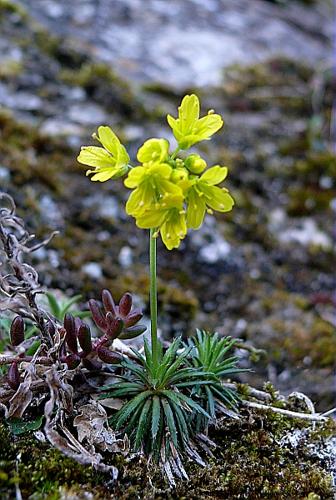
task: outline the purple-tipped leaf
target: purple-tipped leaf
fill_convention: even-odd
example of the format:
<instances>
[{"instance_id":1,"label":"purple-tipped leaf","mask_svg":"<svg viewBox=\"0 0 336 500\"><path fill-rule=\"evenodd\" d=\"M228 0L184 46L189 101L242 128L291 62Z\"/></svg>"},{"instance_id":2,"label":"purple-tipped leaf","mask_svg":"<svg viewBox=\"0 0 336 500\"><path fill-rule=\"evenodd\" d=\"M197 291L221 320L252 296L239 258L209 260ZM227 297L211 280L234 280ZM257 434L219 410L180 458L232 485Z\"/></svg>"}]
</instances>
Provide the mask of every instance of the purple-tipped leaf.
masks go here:
<instances>
[{"instance_id":1,"label":"purple-tipped leaf","mask_svg":"<svg viewBox=\"0 0 336 500\"><path fill-rule=\"evenodd\" d=\"M13 390L15 390L19 387L20 383L20 376L17 364L17 362L14 362L10 365L7 376L8 383Z\"/></svg>"},{"instance_id":2,"label":"purple-tipped leaf","mask_svg":"<svg viewBox=\"0 0 336 500\"><path fill-rule=\"evenodd\" d=\"M20 316L16 316L13 320L11 324L10 333L11 344L14 346L18 346L20 344L24 341L24 321L22 317Z\"/></svg>"},{"instance_id":3,"label":"purple-tipped leaf","mask_svg":"<svg viewBox=\"0 0 336 500\"><path fill-rule=\"evenodd\" d=\"M122 355L116 352L112 351L107 348L103 347L100 347L97 351L97 353L99 357L104 363L111 364L116 364L120 362L123 358Z\"/></svg>"},{"instance_id":4,"label":"purple-tipped leaf","mask_svg":"<svg viewBox=\"0 0 336 500\"><path fill-rule=\"evenodd\" d=\"M112 312L115 316L117 313L117 308L115 304L114 300L110 291L106 289L105 288L102 292L102 300L104 307L107 312Z\"/></svg>"},{"instance_id":5,"label":"purple-tipped leaf","mask_svg":"<svg viewBox=\"0 0 336 500\"><path fill-rule=\"evenodd\" d=\"M92 315L92 317L98 328L99 328L104 331L107 329L107 323L104 315L103 315L101 310L97 301L93 299L89 300L89 307L91 311Z\"/></svg>"},{"instance_id":6,"label":"purple-tipped leaf","mask_svg":"<svg viewBox=\"0 0 336 500\"><path fill-rule=\"evenodd\" d=\"M125 293L122 297L119 303L119 313L120 313L122 317L126 317L130 312L132 307L132 297L130 293Z\"/></svg>"},{"instance_id":7,"label":"purple-tipped leaf","mask_svg":"<svg viewBox=\"0 0 336 500\"><path fill-rule=\"evenodd\" d=\"M64 327L66 332L65 337L66 342L69 349L71 351L77 355L78 349L76 331L75 319L74 318L71 314L66 314L64 318Z\"/></svg>"},{"instance_id":8,"label":"purple-tipped leaf","mask_svg":"<svg viewBox=\"0 0 336 500\"><path fill-rule=\"evenodd\" d=\"M111 338L107 336L107 333L100 338L96 347L96 351L100 346L110 347L108 346L112 345L114 339Z\"/></svg>"},{"instance_id":9,"label":"purple-tipped leaf","mask_svg":"<svg viewBox=\"0 0 336 500\"><path fill-rule=\"evenodd\" d=\"M125 326L127 327L131 327L133 326L141 320L143 316L143 314L139 309L135 309L135 310L128 314L124 321L125 321Z\"/></svg>"},{"instance_id":10,"label":"purple-tipped leaf","mask_svg":"<svg viewBox=\"0 0 336 500\"><path fill-rule=\"evenodd\" d=\"M92 351L92 347L91 334L89 327L83 321L82 323L78 329L78 337L79 343L84 353L87 354L91 352Z\"/></svg>"},{"instance_id":11,"label":"purple-tipped leaf","mask_svg":"<svg viewBox=\"0 0 336 500\"><path fill-rule=\"evenodd\" d=\"M124 339L122 340L130 339L134 338L142 334L146 331L147 327L144 325L137 325L129 328L125 328L122 334L120 336L119 334L119 339Z\"/></svg>"},{"instance_id":12,"label":"purple-tipped leaf","mask_svg":"<svg viewBox=\"0 0 336 500\"><path fill-rule=\"evenodd\" d=\"M113 317L112 313L108 312L106 316L106 317L108 324L108 328L106 332L106 335L111 339L115 339L119 336L123 329L124 325L124 323L122 319Z\"/></svg>"}]
</instances>

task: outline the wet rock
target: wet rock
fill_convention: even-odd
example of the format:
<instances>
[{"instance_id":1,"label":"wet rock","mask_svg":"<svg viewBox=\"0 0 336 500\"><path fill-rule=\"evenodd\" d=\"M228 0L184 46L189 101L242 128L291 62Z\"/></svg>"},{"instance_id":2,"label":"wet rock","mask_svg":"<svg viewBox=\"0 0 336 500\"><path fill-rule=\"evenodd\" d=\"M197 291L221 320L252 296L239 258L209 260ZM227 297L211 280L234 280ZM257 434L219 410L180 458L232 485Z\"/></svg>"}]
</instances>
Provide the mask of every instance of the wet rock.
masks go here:
<instances>
[{"instance_id":1,"label":"wet rock","mask_svg":"<svg viewBox=\"0 0 336 500\"><path fill-rule=\"evenodd\" d=\"M96 53L102 60L113 64L121 74L133 80L148 81L160 81L179 88L189 86L218 84L221 80L221 69L233 63L248 64L279 54L312 62L325 57L332 30L331 16L327 4L306 8L295 2L287 3L285 11L282 5L274 5L254 0L231 0L224 3L218 0L180 2L176 0L169 2L169 8L158 0L146 1L146 10L138 0L119 0L115 2L104 0L95 8L93 2L82 3L78 0L70 4L64 0L60 2L46 2L39 0L32 5L25 0L24 4L29 4L29 10L51 30L56 33L84 39L94 47ZM62 23L56 22L62 14L63 8L67 15L62 17Z\"/></svg>"},{"instance_id":2,"label":"wet rock","mask_svg":"<svg viewBox=\"0 0 336 500\"><path fill-rule=\"evenodd\" d=\"M288 227L288 223L286 213L280 209L275 209L270 215L270 221L269 226L275 237L282 243L286 245L293 243L298 243L304 246L311 246L320 247L325 250L330 250L332 247L332 241L329 236L318 228L316 222L312 219L309 218L297 220Z\"/></svg>"},{"instance_id":3,"label":"wet rock","mask_svg":"<svg viewBox=\"0 0 336 500\"><path fill-rule=\"evenodd\" d=\"M104 219L113 220L119 219L122 211L122 207L118 201L117 197L109 196L105 195L104 197L98 194L94 194L91 196L89 196L83 199L83 206L86 208L91 210L95 213L100 217Z\"/></svg>"},{"instance_id":4,"label":"wet rock","mask_svg":"<svg viewBox=\"0 0 336 500\"><path fill-rule=\"evenodd\" d=\"M0 182L4 184L5 185L9 182L10 178L10 174L9 169L5 167L0 165Z\"/></svg>"},{"instance_id":5,"label":"wet rock","mask_svg":"<svg viewBox=\"0 0 336 500\"><path fill-rule=\"evenodd\" d=\"M59 136L63 137L74 136L78 136L83 135L83 129L79 126L68 121L50 118L50 119L45 120L42 124L40 129L41 133L51 136L55 137Z\"/></svg>"},{"instance_id":6,"label":"wet rock","mask_svg":"<svg viewBox=\"0 0 336 500\"><path fill-rule=\"evenodd\" d=\"M40 212L43 220L52 228L59 228L64 225L64 221L61 213L57 204L49 195L45 194L41 198L39 202Z\"/></svg>"},{"instance_id":7,"label":"wet rock","mask_svg":"<svg viewBox=\"0 0 336 500\"><path fill-rule=\"evenodd\" d=\"M80 104L76 104L72 105L68 111L68 115L70 120L85 126L92 125L96 125L104 123L108 121L107 116L104 110L99 106L95 104L91 103L84 103Z\"/></svg>"},{"instance_id":8,"label":"wet rock","mask_svg":"<svg viewBox=\"0 0 336 500\"><path fill-rule=\"evenodd\" d=\"M119 264L120 264L122 268L130 268L133 262L133 259L132 250L129 246L125 246L121 248L118 258Z\"/></svg>"},{"instance_id":9,"label":"wet rock","mask_svg":"<svg viewBox=\"0 0 336 500\"><path fill-rule=\"evenodd\" d=\"M83 272L91 278L95 280L97 280L101 279L103 274L101 266L98 263L94 262L89 262L83 266L82 267L82 272Z\"/></svg>"},{"instance_id":10,"label":"wet rock","mask_svg":"<svg viewBox=\"0 0 336 500\"><path fill-rule=\"evenodd\" d=\"M208 217L200 230L191 233L191 236L193 244L198 250L198 258L201 262L205 262L209 264L213 264L220 260L225 260L229 255L231 251L231 245L219 234L215 219Z\"/></svg>"}]
</instances>

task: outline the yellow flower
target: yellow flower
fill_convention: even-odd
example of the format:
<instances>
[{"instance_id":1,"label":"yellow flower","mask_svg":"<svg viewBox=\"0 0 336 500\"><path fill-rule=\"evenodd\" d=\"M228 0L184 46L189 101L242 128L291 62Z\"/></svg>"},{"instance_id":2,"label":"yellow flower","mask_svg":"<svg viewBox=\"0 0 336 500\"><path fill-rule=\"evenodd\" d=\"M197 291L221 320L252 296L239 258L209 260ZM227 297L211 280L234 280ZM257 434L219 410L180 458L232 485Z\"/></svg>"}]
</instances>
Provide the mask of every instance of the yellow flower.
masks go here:
<instances>
[{"instance_id":1,"label":"yellow flower","mask_svg":"<svg viewBox=\"0 0 336 500\"><path fill-rule=\"evenodd\" d=\"M148 164L136 167L131 170L124 182L126 187L134 190L129 197L126 206L126 212L130 215L137 217L150 209L154 211L156 204L160 199L168 194L172 194L178 196L183 200L182 190L176 185L169 180L172 172L172 167L167 164L164 163L160 164Z\"/></svg>"},{"instance_id":2,"label":"yellow flower","mask_svg":"<svg viewBox=\"0 0 336 500\"><path fill-rule=\"evenodd\" d=\"M161 235L164 245L170 250L179 246L181 240L185 237L187 230L185 211L183 208L183 197L179 194L168 193L161 198L160 202L157 202L154 207L136 218L136 223L138 227L147 229L150 228L156 228Z\"/></svg>"},{"instance_id":3,"label":"yellow flower","mask_svg":"<svg viewBox=\"0 0 336 500\"><path fill-rule=\"evenodd\" d=\"M120 142L118 138L110 128L106 126L100 126L98 129L98 134L93 136L95 138L101 143L103 147L89 146L83 146L77 159L82 164L94 167L94 170L87 170L86 175L94 174L91 178L92 181L97 181L104 182L110 179L115 179L124 175L129 170L129 157L125 148Z\"/></svg>"},{"instance_id":4,"label":"yellow flower","mask_svg":"<svg viewBox=\"0 0 336 500\"><path fill-rule=\"evenodd\" d=\"M199 118L200 109L199 98L193 94L184 97L180 106L178 109L178 118L176 119L169 115L167 117L168 123L172 129L180 149L187 149L198 142L210 139L210 137L222 127L223 121L220 115L214 114L212 110L206 116Z\"/></svg>"},{"instance_id":5,"label":"yellow flower","mask_svg":"<svg viewBox=\"0 0 336 500\"><path fill-rule=\"evenodd\" d=\"M124 185L132 191L126 204L126 212L135 218L137 225L142 228L155 229L168 249L177 248L187 232L187 228L198 229L202 224L206 211L210 213L214 210L221 212L231 211L234 201L227 189L217 186L226 178L228 168L217 166L207 169L206 161L199 155L193 153L183 158L177 156L180 149L187 149L200 141L207 140L223 126L223 119L211 109L207 115L200 118L200 105L198 97L193 94L184 97L178 109L178 117L167 116L168 122L172 129L179 146L171 153L168 140L161 138L153 138L146 140L137 153L139 165L133 168L129 164L129 157L125 148L111 129L106 126L98 127L98 134L93 136L101 143L101 147L91 146L82 147L77 161L94 168L87 171L87 175L93 174L91 180L103 182L111 179L115 179L127 174Z\"/></svg>"},{"instance_id":6,"label":"yellow flower","mask_svg":"<svg viewBox=\"0 0 336 500\"><path fill-rule=\"evenodd\" d=\"M144 164L147 163L162 163L166 161L168 157L169 149L169 142L165 139L159 139L153 138L146 141L139 149L137 154L137 158L139 162Z\"/></svg>"},{"instance_id":7,"label":"yellow flower","mask_svg":"<svg viewBox=\"0 0 336 500\"><path fill-rule=\"evenodd\" d=\"M234 201L227 189L216 186L226 178L228 170L226 167L214 166L203 173L201 177L195 179L187 194L187 224L188 228L197 229L201 226L207 209L210 210L212 209L221 212L226 212L231 210L234 204Z\"/></svg>"}]
</instances>

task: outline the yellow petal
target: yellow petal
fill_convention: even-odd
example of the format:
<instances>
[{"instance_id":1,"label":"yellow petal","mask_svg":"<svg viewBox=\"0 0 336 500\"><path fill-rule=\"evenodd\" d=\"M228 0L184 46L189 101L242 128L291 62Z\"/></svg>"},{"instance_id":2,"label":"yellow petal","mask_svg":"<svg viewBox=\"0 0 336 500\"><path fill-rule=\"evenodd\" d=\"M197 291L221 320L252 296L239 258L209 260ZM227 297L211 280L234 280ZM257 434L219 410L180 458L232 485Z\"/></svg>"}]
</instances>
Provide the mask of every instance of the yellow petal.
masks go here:
<instances>
[{"instance_id":1,"label":"yellow petal","mask_svg":"<svg viewBox=\"0 0 336 500\"><path fill-rule=\"evenodd\" d=\"M204 197L200 197L194 189L191 189L188 195L187 203L187 224L188 228L194 229L198 229L202 225L204 218L206 209L206 205Z\"/></svg>"},{"instance_id":2,"label":"yellow petal","mask_svg":"<svg viewBox=\"0 0 336 500\"><path fill-rule=\"evenodd\" d=\"M162 240L166 247L170 250L174 248L178 248L182 239L185 237L187 231L187 227L185 218L185 214L180 212L176 209L172 209L169 213L165 221L160 228Z\"/></svg>"},{"instance_id":3,"label":"yellow petal","mask_svg":"<svg viewBox=\"0 0 336 500\"><path fill-rule=\"evenodd\" d=\"M182 133L187 132L195 123L199 118L199 114L200 108L199 101L198 97L194 94L190 95L186 95L183 99L179 108L178 109L179 113L180 127Z\"/></svg>"},{"instance_id":4,"label":"yellow petal","mask_svg":"<svg viewBox=\"0 0 336 500\"><path fill-rule=\"evenodd\" d=\"M227 167L222 167L217 165L210 168L204 172L200 178L201 181L205 181L207 183L211 185L215 185L220 183L226 178L228 171Z\"/></svg>"},{"instance_id":5,"label":"yellow petal","mask_svg":"<svg viewBox=\"0 0 336 500\"><path fill-rule=\"evenodd\" d=\"M220 115L216 114L207 115L199 120L198 121L193 131L199 138L198 140L204 140L209 138L223 126L223 121Z\"/></svg>"},{"instance_id":6,"label":"yellow petal","mask_svg":"<svg viewBox=\"0 0 336 500\"><path fill-rule=\"evenodd\" d=\"M116 163L114 158L106 151L103 148L94 146L86 146L81 149L79 156L77 158L78 162L89 166L96 167L114 167Z\"/></svg>"},{"instance_id":7,"label":"yellow petal","mask_svg":"<svg viewBox=\"0 0 336 500\"><path fill-rule=\"evenodd\" d=\"M112 155L117 156L118 154L118 147L121 145L119 140L115 133L114 133L110 127L106 126L100 126L98 129L98 134L97 139L101 142L105 149L109 151Z\"/></svg>"},{"instance_id":8,"label":"yellow petal","mask_svg":"<svg viewBox=\"0 0 336 500\"><path fill-rule=\"evenodd\" d=\"M200 183L199 187L205 195L206 203L209 207L215 210L222 212L226 212L231 210L234 204L234 200L227 191L216 186L205 185Z\"/></svg>"},{"instance_id":9,"label":"yellow petal","mask_svg":"<svg viewBox=\"0 0 336 500\"><path fill-rule=\"evenodd\" d=\"M140 216L139 215L136 219L136 223L139 228L149 229L152 228L156 228L160 226L164 220L165 214L163 211L157 210L157 209L153 207L153 209L145 212Z\"/></svg>"},{"instance_id":10,"label":"yellow petal","mask_svg":"<svg viewBox=\"0 0 336 500\"><path fill-rule=\"evenodd\" d=\"M99 171L93 175L90 179L91 181L95 181L104 182L112 178L113 176L113 172L109 171L107 171L101 172ZM93 171L89 171L90 173ZM88 172L87 173L88 175Z\"/></svg>"},{"instance_id":11,"label":"yellow petal","mask_svg":"<svg viewBox=\"0 0 336 500\"><path fill-rule=\"evenodd\" d=\"M135 188L140 184L143 179L146 172L145 168L143 167L135 167L129 171L128 175L124 182L125 186L132 189Z\"/></svg>"}]
</instances>

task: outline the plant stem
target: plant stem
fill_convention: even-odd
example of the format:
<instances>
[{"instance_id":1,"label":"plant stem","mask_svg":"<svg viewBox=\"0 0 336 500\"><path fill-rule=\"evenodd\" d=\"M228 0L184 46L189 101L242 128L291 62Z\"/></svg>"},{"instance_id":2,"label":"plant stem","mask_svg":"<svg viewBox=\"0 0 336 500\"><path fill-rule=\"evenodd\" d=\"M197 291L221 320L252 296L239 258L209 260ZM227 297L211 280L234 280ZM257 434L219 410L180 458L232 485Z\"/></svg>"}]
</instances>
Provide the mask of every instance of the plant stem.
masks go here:
<instances>
[{"instance_id":1,"label":"plant stem","mask_svg":"<svg viewBox=\"0 0 336 500\"><path fill-rule=\"evenodd\" d=\"M151 341L153 364L157 367L158 359L158 349L157 326L157 272L156 268L157 254L157 249L155 233L155 229L151 229L150 232L150 305L151 327Z\"/></svg>"},{"instance_id":2,"label":"plant stem","mask_svg":"<svg viewBox=\"0 0 336 500\"><path fill-rule=\"evenodd\" d=\"M174 160L180 150L180 147L177 147L174 151L171 156L171 159Z\"/></svg>"}]
</instances>

